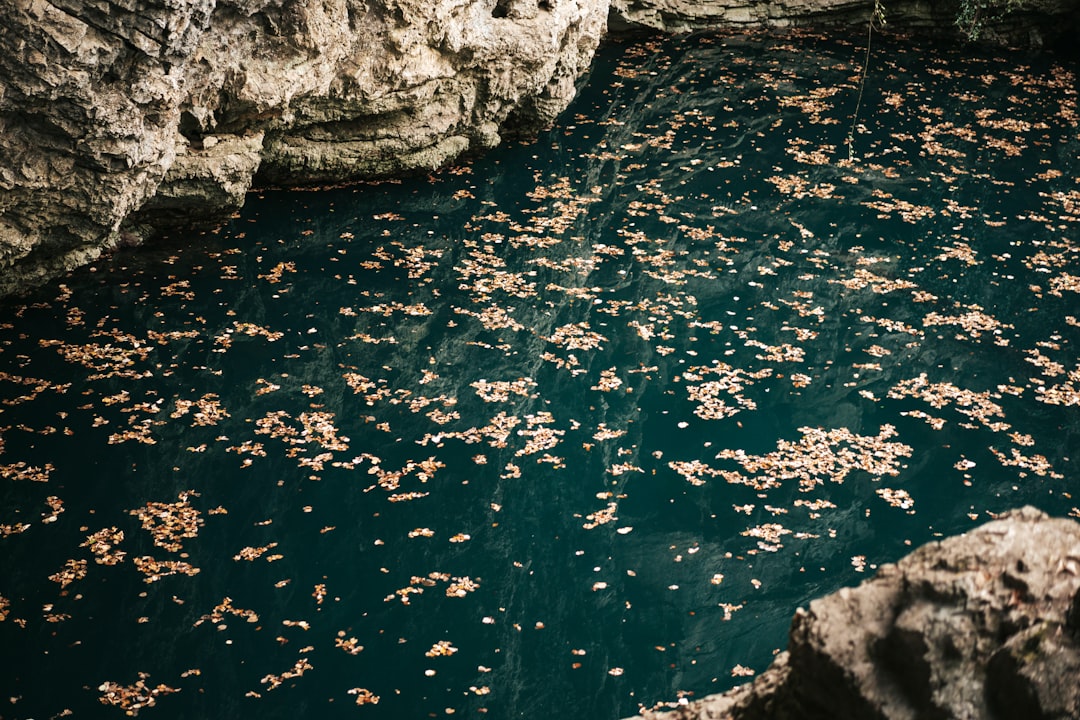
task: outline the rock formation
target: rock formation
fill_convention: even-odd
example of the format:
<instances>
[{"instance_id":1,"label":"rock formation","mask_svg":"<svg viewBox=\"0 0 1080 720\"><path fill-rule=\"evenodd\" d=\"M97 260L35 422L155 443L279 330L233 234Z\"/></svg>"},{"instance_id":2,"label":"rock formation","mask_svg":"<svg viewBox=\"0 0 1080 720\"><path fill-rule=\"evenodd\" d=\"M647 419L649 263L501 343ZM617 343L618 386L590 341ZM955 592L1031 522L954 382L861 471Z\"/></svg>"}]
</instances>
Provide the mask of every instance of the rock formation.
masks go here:
<instances>
[{"instance_id":1,"label":"rock formation","mask_svg":"<svg viewBox=\"0 0 1080 720\"><path fill-rule=\"evenodd\" d=\"M735 29L817 27L865 24L876 4L871 0L707 0L611 0L609 27L614 30L628 30L645 27L664 32L685 32L719 27ZM1021 46L1039 46L1075 29L1076 8L1067 0L1025 0L1011 6L1008 11L994 11L992 5L984 3L980 33L982 39L991 43ZM933 36L955 38L963 34L957 23L962 4L961 0L880 0L880 6L889 28Z\"/></svg>"},{"instance_id":2,"label":"rock formation","mask_svg":"<svg viewBox=\"0 0 1080 720\"><path fill-rule=\"evenodd\" d=\"M433 169L466 152L495 147L505 129L548 124L569 102L602 34L608 6L600 0L99 0L15 0L0 4L0 292L93 259L103 248L139 240L149 225L219 219L238 207L257 174L269 183L302 184Z\"/></svg>"},{"instance_id":3,"label":"rock formation","mask_svg":"<svg viewBox=\"0 0 1080 720\"><path fill-rule=\"evenodd\" d=\"M240 206L251 183L309 184L430 170L465 153L494 147L505 133L547 125L566 107L606 28L678 31L707 27L770 27L866 21L875 5L870 0L244 0L10 0L0 3L0 295L93 260L105 249L142 240L156 228L218 221ZM951 27L955 5L917 0L887 2L891 24ZM1060 31L1062 11L1076 13L1073 0L1025 0L1024 7ZM1033 20L1014 24L1018 33L1039 26Z\"/></svg>"},{"instance_id":4,"label":"rock formation","mask_svg":"<svg viewBox=\"0 0 1080 720\"><path fill-rule=\"evenodd\" d=\"M647 713L637 720L745 720L761 718L912 720L921 718L1024 719L1080 718L1080 524L1068 519L1053 519L1031 507L1011 512L964 535L925 545L893 565L883 565L873 579L817 600L794 614L788 647L763 674L745 686L678 707L672 712Z\"/></svg>"}]
</instances>

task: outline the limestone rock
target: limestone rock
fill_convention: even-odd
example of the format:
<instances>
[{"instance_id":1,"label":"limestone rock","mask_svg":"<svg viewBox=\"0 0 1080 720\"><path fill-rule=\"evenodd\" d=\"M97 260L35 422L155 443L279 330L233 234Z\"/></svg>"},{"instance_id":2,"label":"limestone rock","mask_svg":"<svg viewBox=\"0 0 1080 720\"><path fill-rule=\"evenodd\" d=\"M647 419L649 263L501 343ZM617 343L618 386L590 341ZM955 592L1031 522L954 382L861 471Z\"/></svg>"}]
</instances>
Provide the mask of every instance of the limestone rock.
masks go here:
<instances>
[{"instance_id":1,"label":"limestone rock","mask_svg":"<svg viewBox=\"0 0 1080 720\"><path fill-rule=\"evenodd\" d=\"M871 0L611 0L610 30L627 32L642 28L665 32L686 32L710 28L737 29L819 27L866 24L876 6ZM1026 0L1008 11L983 13L982 40L998 44L1024 46L1038 46L1077 31L1078 9L1074 0ZM962 28L956 26L962 0L889 0L881 4L889 29L955 39L963 37Z\"/></svg>"},{"instance_id":2,"label":"limestone rock","mask_svg":"<svg viewBox=\"0 0 1080 720\"><path fill-rule=\"evenodd\" d=\"M173 161L182 66L208 23L214 0L151 0L87 3L70 0L18 0L0 4L0 285L9 286L20 279L21 265L42 274L94 257L102 247L116 241L122 220L143 204Z\"/></svg>"},{"instance_id":3,"label":"limestone rock","mask_svg":"<svg viewBox=\"0 0 1080 720\"><path fill-rule=\"evenodd\" d=\"M547 125L569 103L599 41L608 14L605 0L62 0L13 0L0 4L0 294L89 260L118 243L137 242L145 227L218 220L238 208L254 179L289 185L430 170L468 152L494 147L505 132Z\"/></svg>"},{"instance_id":4,"label":"limestone rock","mask_svg":"<svg viewBox=\"0 0 1080 720\"><path fill-rule=\"evenodd\" d=\"M893 565L883 566L875 577L854 588L846 588L811 603L808 609L795 612L788 648L768 670L748 685L686 705L670 713L646 713L643 717L670 720L776 718L834 718L904 720L927 718L1007 719L1076 718L1080 712L1080 524L1066 519L1052 519L1034 508L1022 508L960 536L928 544Z\"/></svg>"},{"instance_id":5,"label":"limestone rock","mask_svg":"<svg viewBox=\"0 0 1080 720\"><path fill-rule=\"evenodd\" d=\"M192 144L178 144L174 162L154 194L126 225L136 225L140 219L149 218L152 224L185 225L199 225L199 219L212 224L242 205L259 165L265 133L257 132L245 136L227 135L221 136L207 135L197 147ZM192 208L198 208L199 216L193 216Z\"/></svg>"}]
</instances>

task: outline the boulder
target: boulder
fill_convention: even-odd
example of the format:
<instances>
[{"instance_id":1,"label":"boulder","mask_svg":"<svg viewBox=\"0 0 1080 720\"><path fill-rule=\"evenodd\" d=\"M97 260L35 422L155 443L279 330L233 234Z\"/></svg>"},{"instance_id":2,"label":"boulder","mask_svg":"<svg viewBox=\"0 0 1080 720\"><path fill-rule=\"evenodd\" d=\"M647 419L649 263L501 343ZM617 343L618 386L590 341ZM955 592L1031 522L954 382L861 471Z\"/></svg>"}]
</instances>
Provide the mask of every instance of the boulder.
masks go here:
<instances>
[{"instance_id":1,"label":"boulder","mask_svg":"<svg viewBox=\"0 0 1080 720\"><path fill-rule=\"evenodd\" d=\"M1080 718L1080 524L1068 519L1053 519L1035 508L1025 507L1008 513L968 533L923 546L895 564L883 565L875 576L855 588L844 588L796 611L790 630L789 646L766 671L749 684L663 712L645 712L638 720L702 720L767 718L909 720L928 718L962 718L973 720Z\"/></svg>"}]
</instances>

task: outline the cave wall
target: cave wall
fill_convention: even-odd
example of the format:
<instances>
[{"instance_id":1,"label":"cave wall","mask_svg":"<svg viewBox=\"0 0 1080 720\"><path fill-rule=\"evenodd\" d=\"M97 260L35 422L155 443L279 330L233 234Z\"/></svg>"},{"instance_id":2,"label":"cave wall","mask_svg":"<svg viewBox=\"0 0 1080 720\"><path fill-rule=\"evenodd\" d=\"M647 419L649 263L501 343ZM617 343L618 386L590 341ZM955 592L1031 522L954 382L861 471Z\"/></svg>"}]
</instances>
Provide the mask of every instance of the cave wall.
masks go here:
<instances>
[{"instance_id":1,"label":"cave wall","mask_svg":"<svg viewBox=\"0 0 1080 720\"><path fill-rule=\"evenodd\" d=\"M569 102L604 30L608 8L602 0L95 0L18 0L0 5L0 292L31 285L123 243L136 243L158 226L219 220L238 207L255 178L282 185L319 183L434 169L465 153L495 147L506 128L525 129L550 123Z\"/></svg>"},{"instance_id":2,"label":"cave wall","mask_svg":"<svg viewBox=\"0 0 1080 720\"><path fill-rule=\"evenodd\" d=\"M761 28L784 29L805 27L822 28L866 24L875 7L873 0L611 0L609 30L617 32L647 28L662 32L687 32L716 28L751 30ZM1055 42L1067 35L1075 40L1080 3L1075 0L1025 0L1007 12L989 9L980 14L979 41L986 44L1028 47L1038 47ZM880 10L886 21L879 29L954 40L963 42L972 40L957 21L961 14L962 0L880 0Z\"/></svg>"}]
</instances>

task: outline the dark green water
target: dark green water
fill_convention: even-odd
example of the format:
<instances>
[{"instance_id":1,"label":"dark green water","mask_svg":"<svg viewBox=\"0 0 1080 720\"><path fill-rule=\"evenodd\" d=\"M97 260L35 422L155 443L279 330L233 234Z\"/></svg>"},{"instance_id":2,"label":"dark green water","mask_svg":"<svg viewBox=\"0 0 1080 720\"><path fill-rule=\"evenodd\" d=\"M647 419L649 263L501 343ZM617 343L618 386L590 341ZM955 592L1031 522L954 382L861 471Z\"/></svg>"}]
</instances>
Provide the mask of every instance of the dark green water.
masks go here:
<instances>
[{"instance_id":1,"label":"dark green water","mask_svg":"<svg viewBox=\"0 0 1080 720\"><path fill-rule=\"evenodd\" d=\"M1074 65L1048 57L964 53L876 40L850 155L847 145L866 39L696 37L605 48L580 98L555 130L426 179L307 192L261 192L221 231L119 254L25 299L4 302L0 332L0 525L0 643L8 660L0 684L0 718L121 717L123 710L100 703L110 685L162 687L149 717L620 717L656 703L731 688L737 666L761 671L785 644L790 613L813 597L859 581L927 539L968 529L1007 508L1030 503L1058 516L1074 512L1080 433L1077 93ZM116 532L119 559L86 540ZM361 687L380 702L355 706Z\"/></svg>"}]
</instances>

